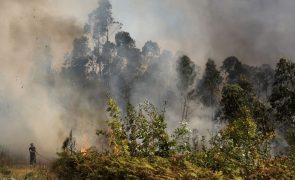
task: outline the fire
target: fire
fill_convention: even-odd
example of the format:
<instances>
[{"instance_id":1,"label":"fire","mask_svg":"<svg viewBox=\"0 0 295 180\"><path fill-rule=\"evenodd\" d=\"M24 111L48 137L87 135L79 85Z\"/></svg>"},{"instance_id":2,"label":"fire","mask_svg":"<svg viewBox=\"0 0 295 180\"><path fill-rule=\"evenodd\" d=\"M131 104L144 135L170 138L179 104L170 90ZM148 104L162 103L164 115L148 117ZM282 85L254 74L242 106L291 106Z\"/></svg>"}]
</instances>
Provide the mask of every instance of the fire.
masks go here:
<instances>
[{"instance_id":1,"label":"fire","mask_svg":"<svg viewBox=\"0 0 295 180\"><path fill-rule=\"evenodd\" d=\"M84 156L87 152L87 148L83 147L80 149L80 151Z\"/></svg>"},{"instance_id":2,"label":"fire","mask_svg":"<svg viewBox=\"0 0 295 180\"><path fill-rule=\"evenodd\" d=\"M83 138L82 143L82 148L81 146L80 151L84 156L87 152L88 150L87 146L88 148L90 144L89 145L89 141L88 138L86 134L84 134L82 140Z\"/></svg>"}]
</instances>

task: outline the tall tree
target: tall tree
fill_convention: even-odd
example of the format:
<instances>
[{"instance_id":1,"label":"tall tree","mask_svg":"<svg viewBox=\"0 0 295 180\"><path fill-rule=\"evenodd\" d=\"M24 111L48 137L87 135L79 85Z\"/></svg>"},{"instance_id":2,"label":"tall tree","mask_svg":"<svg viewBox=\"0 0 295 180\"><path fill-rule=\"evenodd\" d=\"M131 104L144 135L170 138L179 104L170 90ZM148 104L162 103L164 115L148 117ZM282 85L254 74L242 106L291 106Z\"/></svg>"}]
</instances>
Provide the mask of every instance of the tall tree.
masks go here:
<instances>
[{"instance_id":1,"label":"tall tree","mask_svg":"<svg viewBox=\"0 0 295 180\"><path fill-rule=\"evenodd\" d=\"M148 41L147 41L143 47L142 50L143 55L149 57L156 57L160 56L160 50L159 46L156 42Z\"/></svg>"},{"instance_id":2,"label":"tall tree","mask_svg":"<svg viewBox=\"0 0 295 180\"><path fill-rule=\"evenodd\" d=\"M278 122L282 123L284 128L287 127L294 127L295 123L295 63L294 63L289 60L284 59L280 59L279 63L277 65L272 92L270 99L271 106L273 107L275 115Z\"/></svg>"},{"instance_id":3,"label":"tall tree","mask_svg":"<svg viewBox=\"0 0 295 180\"><path fill-rule=\"evenodd\" d=\"M119 48L123 48L128 49L135 48L135 41L130 35L128 32L120 31L122 32L118 32L115 36L115 39L117 47Z\"/></svg>"},{"instance_id":4,"label":"tall tree","mask_svg":"<svg viewBox=\"0 0 295 180\"><path fill-rule=\"evenodd\" d=\"M266 98L269 96L269 92L271 92L271 88L273 83L274 77L275 72L274 71L271 67L270 65L264 64L262 66L258 67L255 73L254 74L254 81L257 87L256 86L257 95L258 97L262 97L262 96Z\"/></svg>"},{"instance_id":5,"label":"tall tree","mask_svg":"<svg viewBox=\"0 0 295 180\"><path fill-rule=\"evenodd\" d=\"M184 99L182 114L182 120L187 119L188 111L188 106L192 89L191 88L195 81L196 76L195 65L188 56L184 55L185 56L180 57L177 63L177 70L176 68L178 75L178 81L177 86L180 91L181 95Z\"/></svg>"},{"instance_id":6,"label":"tall tree","mask_svg":"<svg viewBox=\"0 0 295 180\"><path fill-rule=\"evenodd\" d=\"M171 142L168 134L166 128L167 130L167 125L165 121L165 110L163 111L158 111L156 107L152 104L146 101L143 107L150 121L149 129L151 139L150 150L151 155L156 155L164 157L166 157L170 155L171 146Z\"/></svg>"},{"instance_id":7,"label":"tall tree","mask_svg":"<svg viewBox=\"0 0 295 180\"><path fill-rule=\"evenodd\" d=\"M113 25L114 21L114 19L112 15L112 6L109 0L100 0L98 3L98 8L97 8L89 14L89 20L88 22L89 26L89 30L93 37L96 41L101 41L102 39L100 38L107 38L104 40L107 40L110 27ZM95 42L98 43L100 42Z\"/></svg>"},{"instance_id":8,"label":"tall tree","mask_svg":"<svg viewBox=\"0 0 295 180\"><path fill-rule=\"evenodd\" d=\"M256 120L257 125L260 131L264 133L265 134L273 130L273 126L269 120L269 115L268 117L269 111L269 107L263 103L257 98L253 92L254 91L250 91L251 87L247 81L245 80L242 81L240 81L240 84L229 84L225 85L222 91L222 97L221 101L222 115L223 113L222 119L230 122L234 120L240 116L243 107L247 107L250 111L251 117Z\"/></svg>"},{"instance_id":9,"label":"tall tree","mask_svg":"<svg viewBox=\"0 0 295 180\"><path fill-rule=\"evenodd\" d=\"M117 51L116 46L114 43L110 42L106 42L103 46L102 52L100 58L101 56L101 61L103 64L102 70L102 74L101 74L105 83L105 85L109 86L109 84L112 79L112 77L117 76L120 74L124 66L124 63L122 59L121 58L117 56Z\"/></svg>"},{"instance_id":10,"label":"tall tree","mask_svg":"<svg viewBox=\"0 0 295 180\"><path fill-rule=\"evenodd\" d=\"M115 37L117 52L118 57L119 57L125 60L126 66L124 70L122 75L121 82L119 83L123 84L123 88L122 90L125 97L123 98L129 99L130 97L131 89L134 82L138 80L141 76L143 72L142 69L143 60L142 55L140 51L135 45L135 41L130 35L128 32L121 31L116 34Z\"/></svg>"},{"instance_id":11,"label":"tall tree","mask_svg":"<svg viewBox=\"0 0 295 180\"><path fill-rule=\"evenodd\" d=\"M109 113L109 119L107 120L107 124L109 128L107 132L100 133L102 132L98 130L97 134L103 134L107 135L108 139L108 142L111 148L113 153L116 155L125 155L129 154L128 138L127 137L121 117L121 113L119 107L117 103L114 99L110 98L109 97L107 110Z\"/></svg>"},{"instance_id":12,"label":"tall tree","mask_svg":"<svg viewBox=\"0 0 295 180\"><path fill-rule=\"evenodd\" d=\"M198 88L199 90L199 94L201 97L202 102L207 106L215 106L217 105L219 100L218 101L219 96L220 88L222 82L222 78L219 71L216 68L215 62L213 60L209 59L206 64L206 67L205 72L201 81Z\"/></svg>"},{"instance_id":13,"label":"tall tree","mask_svg":"<svg viewBox=\"0 0 295 180\"><path fill-rule=\"evenodd\" d=\"M104 64L103 59L101 56L102 51L104 47L104 44L109 42L109 36L111 35L118 30L121 29L122 24L118 22L114 21L114 19L112 15L112 6L109 0L100 0L98 3L98 8L97 8L89 14L89 19L85 29L86 29L86 33L90 33L92 37L94 48L93 55L94 55L93 59L95 59L97 64L99 68L99 72L102 76L103 72L103 68Z\"/></svg>"},{"instance_id":14,"label":"tall tree","mask_svg":"<svg viewBox=\"0 0 295 180\"><path fill-rule=\"evenodd\" d=\"M127 104L127 115L125 119L126 119L126 129L129 141L129 147L130 155L135 156L138 154L138 146L137 142L138 134L138 126L137 128L138 122L136 122L138 117L134 107L129 101Z\"/></svg>"},{"instance_id":15,"label":"tall tree","mask_svg":"<svg viewBox=\"0 0 295 180\"><path fill-rule=\"evenodd\" d=\"M246 74L246 70L243 65L239 60L237 57L233 56L226 58L223 62L221 69L226 72L228 80L227 78L227 82L229 83L236 83L241 75Z\"/></svg>"},{"instance_id":16,"label":"tall tree","mask_svg":"<svg viewBox=\"0 0 295 180\"><path fill-rule=\"evenodd\" d=\"M81 36L83 37L74 40L73 47L74 45L72 52L68 58L65 63L65 67L62 69L62 73L71 79L74 83L78 83L79 84L84 82L87 78L87 64L89 61L90 49L88 43L88 38L85 36Z\"/></svg>"},{"instance_id":17,"label":"tall tree","mask_svg":"<svg viewBox=\"0 0 295 180\"><path fill-rule=\"evenodd\" d=\"M239 116L241 112L241 108L247 106L246 93L239 85L233 84L235 85L226 85L223 87L222 94L221 105L224 117L222 117L228 121L230 121L238 117L240 117Z\"/></svg>"}]
</instances>

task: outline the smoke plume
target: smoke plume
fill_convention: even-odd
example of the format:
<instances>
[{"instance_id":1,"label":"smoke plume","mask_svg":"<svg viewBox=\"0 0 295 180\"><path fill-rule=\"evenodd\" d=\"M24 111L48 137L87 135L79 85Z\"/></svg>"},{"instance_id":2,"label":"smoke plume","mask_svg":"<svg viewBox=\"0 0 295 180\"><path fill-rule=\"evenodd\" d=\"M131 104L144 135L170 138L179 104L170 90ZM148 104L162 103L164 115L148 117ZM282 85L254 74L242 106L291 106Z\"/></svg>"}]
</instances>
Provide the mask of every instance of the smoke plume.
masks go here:
<instances>
[{"instance_id":1,"label":"smoke plume","mask_svg":"<svg viewBox=\"0 0 295 180\"><path fill-rule=\"evenodd\" d=\"M60 147L70 129L79 129L77 136L79 142L84 142L88 146L95 140L85 138L85 133L94 134L99 118L104 119L104 108L96 109L92 101L103 101L105 97L98 97L94 100L88 94L99 94L102 88L74 90L56 75L60 70L67 52L71 52L74 39L82 36L84 25L87 21L88 15L97 4L97 0L63 0L59 1L41 0L0 0L0 7L0 118L0 143L8 147L11 152L26 157L28 144L34 141L39 151L49 156L53 156ZM177 81L176 69L177 51L184 52L198 65L203 66L209 57L220 63L228 56L235 55L244 63L259 65L265 63L274 65L281 56L293 58L295 54L294 50L295 40L292 36L295 32L294 10L295 2L291 0L280 1L276 0L182 0L151 0L147 1L129 0L112 0L114 18L125 25L122 30L129 32L136 41L137 48L141 49L147 41L152 40L157 42L161 49L161 56L158 62L150 63L154 66L145 81L133 83L131 101L136 104L147 98L160 107L168 99L167 116L169 128L174 128L180 119L182 97L179 96L175 81ZM192 103L190 108L192 125L204 132L212 127L211 119L213 110L205 108L197 103ZM120 82L115 76L111 82L112 92L118 97ZM174 55L164 56L164 48L172 51ZM114 34L109 38L114 41Z\"/></svg>"},{"instance_id":2,"label":"smoke plume","mask_svg":"<svg viewBox=\"0 0 295 180\"><path fill-rule=\"evenodd\" d=\"M295 54L293 50L295 41L292 37L295 32L295 22L293 19L295 2L291 0L279 1L275 0L200 0L196 1L192 0L176 1L178 0L164 0L138 1L132 0L126 1L114 0L114 12L132 35L141 44L150 39L155 40L159 43L161 47L173 50L182 50L192 57L197 64L203 65L209 57L220 62L230 55L235 55L243 62L253 65L268 64L275 64L280 57L284 57L293 58Z\"/></svg>"},{"instance_id":3,"label":"smoke plume","mask_svg":"<svg viewBox=\"0 0 295 180\"><path fill-rule=\"evenodd\" d=\"M23 155L27 154L29 143L34 142L37 146L39 151L52 156L57 149L61 145L62 140L65 136L65 130L61 115L63 110L59 104L55 101L56 94L52 91L49 79L54 67L58 67L64 60L65 53L71 49L73 39L81 34L82 30L81 25L73 19L60 17L55 11L54 7L47 1L42 0L0 0L0 37L1 41L0 46L0 60L1 64L0 71L0 109L0 130L1 134L0 139L0 144L4 145L13 153L17 153Z\"/></svg>"}]
</instances>

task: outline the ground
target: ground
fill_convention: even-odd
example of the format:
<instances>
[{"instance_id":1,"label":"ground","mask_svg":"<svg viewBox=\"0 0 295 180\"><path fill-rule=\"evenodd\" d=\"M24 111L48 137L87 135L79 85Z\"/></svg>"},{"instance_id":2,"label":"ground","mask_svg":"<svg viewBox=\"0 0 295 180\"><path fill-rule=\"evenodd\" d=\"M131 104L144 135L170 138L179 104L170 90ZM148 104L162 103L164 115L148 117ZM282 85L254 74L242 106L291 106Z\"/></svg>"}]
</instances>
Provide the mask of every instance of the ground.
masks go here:
<instances>
[{"instance_id":1,"label":"ground","mask_svg":"<svg viewBox=\"0 0 295 180\"><path fill-rule=\"evenodd\" d=\"M29 166L25 166L20 165L20 166L0 167L0 180L47 180L56 179L54 175L51 172L50 174L49 168L45 165L40 165L33 167Z\"/></svg>"}]
</instances>

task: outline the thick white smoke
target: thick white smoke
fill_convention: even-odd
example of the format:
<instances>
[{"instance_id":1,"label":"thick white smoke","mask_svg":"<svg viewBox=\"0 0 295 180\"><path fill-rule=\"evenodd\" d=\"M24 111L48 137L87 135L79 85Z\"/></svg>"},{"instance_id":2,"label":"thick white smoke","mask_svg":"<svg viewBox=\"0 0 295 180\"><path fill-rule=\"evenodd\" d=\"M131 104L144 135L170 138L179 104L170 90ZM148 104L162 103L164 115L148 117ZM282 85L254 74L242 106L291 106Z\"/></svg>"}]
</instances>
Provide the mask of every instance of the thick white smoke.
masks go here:
<instances>
[{"instance_id":1,"label":"thick white smoke","mask_svg":"<svg viewBox=\"0 0 295 180\"><path fill-rule=\"evenodd\" d=\"M0 132L0 144L6 145L12 152L24 155L27 153L27 147L30 142L35 142L40 151L50 156L54 156L68 132L74 125L82 129L78 134L82 141L93 141L84 139L83 135L86 131L94 135L97 112L87 112L88 106L87 100L81 100L80 95L65 86L57 78L52 71L58 71L64 61L65 54L71 50L73 40L82 34L83 25L87 20L87 16L98 2L94 0L62 0L58 1L46 0L0 0ZM123 23L123 30L130 32L132 37L137 41L137 46L142 47L146 41L151 40L158 42L161 48L175 51L180 50L186 52L197 65L203 65L209 56L219 62L231 55L237 55L244 63L257 64L267 63L274 64L280 56L295 57L294 50L295 41L292 37L295 32L294 10L295 2L291 0L280 1L274 0L183 0L152 0L148 1L128 0L111 0L115 19ZM165 66L164 70L155 71L154 77L161 76L168 77L159 82L160 86L151 88L146 98L144 95L145 86L151 86L150 82L136 84L132 101L139 102L147 98L160 103L167 99L157 99L157 95L164 90L177 91L173 83L176 77L175 66ZM212 113L210 109L203 109L197 105L192 105L191 109L195 111L191 115L192 126L200 129L204 132L212 126L210 119ZM74 124L70 121L71 117L65 116L66 111L57 99L62 96L67 96L75 101L82 101L80 109L75 115L78 120ZM171 108L167 116L172 122L169 127L174 128L179 119L178 115L181 110L181 102L177 102ZM91 125L85 124L85 119L90 119ZM50 84L54 78L55 85Z\"/></svg>"}]
</instances>

